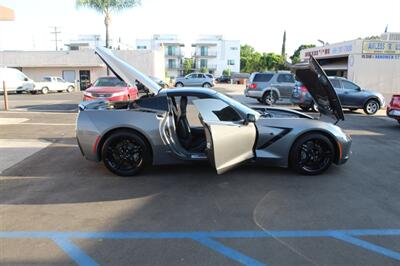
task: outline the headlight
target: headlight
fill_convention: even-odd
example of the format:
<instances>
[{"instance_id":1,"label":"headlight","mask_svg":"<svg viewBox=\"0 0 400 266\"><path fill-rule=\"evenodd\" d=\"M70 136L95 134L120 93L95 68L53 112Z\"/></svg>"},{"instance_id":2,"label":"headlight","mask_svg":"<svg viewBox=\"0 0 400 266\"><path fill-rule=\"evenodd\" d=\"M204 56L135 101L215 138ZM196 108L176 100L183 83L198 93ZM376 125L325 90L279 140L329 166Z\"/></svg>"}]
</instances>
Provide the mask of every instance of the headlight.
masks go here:
<instances>
[{"instance_id":1,"label":"headlight","mask_svg":"<svg viewBox=\"0 0 400 266\"><path fill-rule=\"evenodd\" d=\"M92 97L92 93L85 91L84 94L85 96Z\"/></svg>"},{"instance_id":2,"label":"headlight","mask_svg":"<svg viewBox=\"0 0 400 266\"><path fill-rule=\"evenodd\" d=\"M126 92L122 91L120 92L112 93L111 96L112 97L122 96L126 94Z\"/></svg>"}]
</instances>

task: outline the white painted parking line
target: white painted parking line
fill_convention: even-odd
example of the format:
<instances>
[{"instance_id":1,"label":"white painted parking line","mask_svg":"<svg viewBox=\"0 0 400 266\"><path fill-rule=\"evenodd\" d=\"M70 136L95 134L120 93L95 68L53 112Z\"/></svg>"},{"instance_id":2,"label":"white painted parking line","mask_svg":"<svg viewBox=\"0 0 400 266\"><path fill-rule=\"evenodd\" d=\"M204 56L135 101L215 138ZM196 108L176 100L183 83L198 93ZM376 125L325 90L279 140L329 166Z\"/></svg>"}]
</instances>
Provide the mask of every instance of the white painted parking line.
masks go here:
<instances>
[{"instance_id":1,"label":"white painted parking line","mask_svg":"<svg viewBox=\"0 0 400 266\"><path fill-rule=\"evenodd\" d=\"M35 139L0 139L0 174L6 169L14 165L37 152L51 144L51 142L44 141Z\"/></svg>"},{"instance_id":2,"label":"white painted parking line","mask_svg":"<svg viewBox=\"0 0 400 266\"><path fill-rule=\"evenodd\" d=\"M30 119L24 118L0 118L0 125L10 125L19 124L27 121Z\"/></svg>"}]
</instances>

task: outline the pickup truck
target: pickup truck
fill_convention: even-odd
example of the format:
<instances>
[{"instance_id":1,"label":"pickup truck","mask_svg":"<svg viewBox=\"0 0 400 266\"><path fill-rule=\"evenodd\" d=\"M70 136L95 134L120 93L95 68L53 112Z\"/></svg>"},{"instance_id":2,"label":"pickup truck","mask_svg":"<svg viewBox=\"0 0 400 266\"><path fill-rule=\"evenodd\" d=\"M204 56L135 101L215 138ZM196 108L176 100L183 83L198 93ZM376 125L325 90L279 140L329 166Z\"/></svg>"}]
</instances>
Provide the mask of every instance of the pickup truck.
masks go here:
<instances>
[{"instance_id":1,"label":"pickup truck","mask_svg":"<svg viewBox=\"0 0 400 266\"><path fill-rule=\"evenodd\" d=\"M70 92L74 91L74 87L75 88L73 83L67 82L63 79L59 77L48 76L43 78L41 82L35 82L35 87L29 90L32 94L39 92L46 94L49 92L64 92L62 91Z\"/></svg>"}]
</instances>

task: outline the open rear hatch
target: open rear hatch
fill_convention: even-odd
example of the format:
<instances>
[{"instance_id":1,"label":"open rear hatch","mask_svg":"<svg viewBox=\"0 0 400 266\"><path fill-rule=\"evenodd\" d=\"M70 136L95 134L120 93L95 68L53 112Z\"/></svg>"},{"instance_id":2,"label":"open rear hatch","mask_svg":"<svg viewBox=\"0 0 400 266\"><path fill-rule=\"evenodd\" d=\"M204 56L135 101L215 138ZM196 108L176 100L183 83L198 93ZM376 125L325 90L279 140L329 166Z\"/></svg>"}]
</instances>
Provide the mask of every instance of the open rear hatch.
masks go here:
<instances>
[{"instance_id":1,"label":"open rear hatch","mask_svg":"<svg viewBox=\"0 0 400 266\"><path fill-rule=\"evenodd\" d=\"M296 64L294 67L296 79L302 82L306 87L313 98L318 107L319 112L322 114L336 119L336 123L340 120L344 120L344 116L341 104L339 99L335 91L333 86L329 80L326 74L314 57L310 56L308 63L304 63Z\"/></svg>"}]
</instances>

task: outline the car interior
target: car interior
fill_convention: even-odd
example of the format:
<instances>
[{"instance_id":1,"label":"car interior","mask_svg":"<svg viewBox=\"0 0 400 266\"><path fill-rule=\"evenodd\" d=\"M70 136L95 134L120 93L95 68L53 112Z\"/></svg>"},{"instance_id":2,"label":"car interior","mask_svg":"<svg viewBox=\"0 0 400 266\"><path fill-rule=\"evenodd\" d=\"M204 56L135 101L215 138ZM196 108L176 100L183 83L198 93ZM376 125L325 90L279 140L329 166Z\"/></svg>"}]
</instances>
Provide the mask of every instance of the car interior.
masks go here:
<instances>
[{"instance_id":1,"label":"car interior","mask_svg":"<svg viewBox=\"0 0 400 266\"><path fill-rule=\"evenodd\" d=\"M171 99L173 106L172 110L176 127L176 133L180 144L186 151L196 153L201 153L205 151L206 145L206 139L204 127L201 123L198 112L193 105L189 100L187 96L182 96L178 97L171 97ZM189 113L189 119L187 118Z\"/></svg>"}]
</instances>

